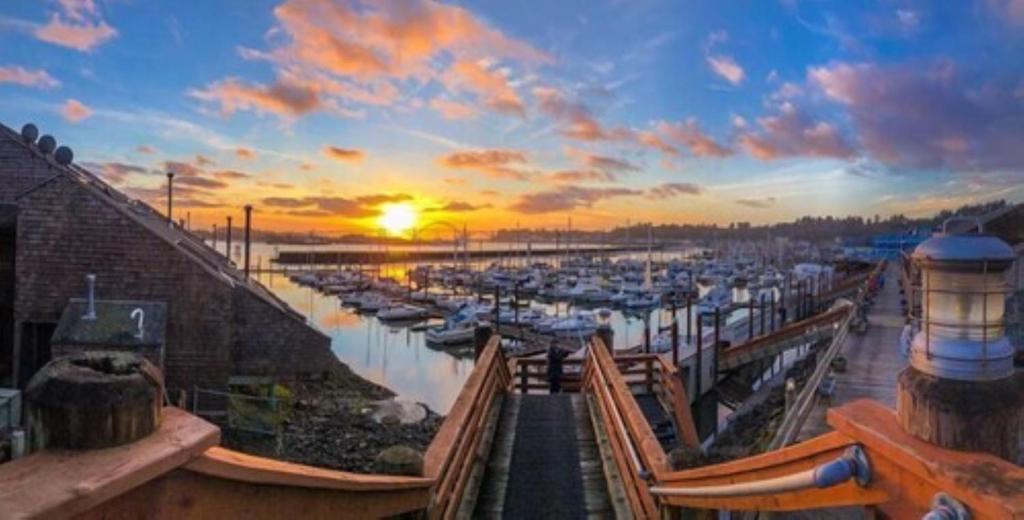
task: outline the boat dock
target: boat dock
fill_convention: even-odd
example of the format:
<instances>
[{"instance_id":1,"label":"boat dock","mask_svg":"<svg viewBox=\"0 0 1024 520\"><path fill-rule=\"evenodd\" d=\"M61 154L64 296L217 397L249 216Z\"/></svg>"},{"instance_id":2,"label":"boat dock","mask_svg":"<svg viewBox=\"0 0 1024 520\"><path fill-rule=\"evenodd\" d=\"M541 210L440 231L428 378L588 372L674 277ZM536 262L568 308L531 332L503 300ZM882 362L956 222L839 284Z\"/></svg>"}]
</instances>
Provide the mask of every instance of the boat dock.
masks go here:
<instances>
[{"instance_id":1,"label":"boat dock","mask_svg":"<svg viewBox=\"0 0 1024 520\"><path fill-rule=\"evenodd\" d=\"M569 254L565 248L547 246L531 249L527 252L520 250L513 251L494 249L462 250L399 250L391 249L375 251L327 251L323 250L293 251L280 251L276 258L271 259L271 263L282 266L316 266L359 265L383 263L398 263L464 261L484 260L511 257L525 258L530 257L551 257ZM642 247L633 246L573 247L570 253L575 256L607 256L648 251L646 245ZM664 246L654 246L654 250L662 250Z\"/></svg>"},{"instance_id":2,"label":"boat dock","mask_svg":"<svg viewBox=\"0 0 1024 520\"><path fill-rule=\"evenodd\" d=\"M891 408L895 407L897 377L909 361L900 351L899 340L905 321L905 312L901 305L899 262L891 262L885 272L886 283L879 292L867 316L868 326L865 335L848 335L840 352L847 362L845 371L833 373L836 383L834 392L830 399L819 399L810 413L798 437L800 441L831 431L826 418L828 408L840 406L864 398L875 400Z\"/></svg>"}]
</instances>

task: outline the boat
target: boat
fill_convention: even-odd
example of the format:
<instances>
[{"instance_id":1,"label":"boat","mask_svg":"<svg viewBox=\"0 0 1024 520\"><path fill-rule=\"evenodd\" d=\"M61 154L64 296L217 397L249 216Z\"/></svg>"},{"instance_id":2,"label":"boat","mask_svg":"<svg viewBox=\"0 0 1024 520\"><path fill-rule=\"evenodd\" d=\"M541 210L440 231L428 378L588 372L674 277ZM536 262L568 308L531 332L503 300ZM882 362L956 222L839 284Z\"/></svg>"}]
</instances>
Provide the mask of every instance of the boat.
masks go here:
<instances>
[{"instance_id":1,"label":"boat","mask_svg":"<svg viewBox=\"0 0 1024 520\"><path fill-rule=\"evenodd\" d=\"M386 297L379 293L373 292L368 292L363 294L359 301L359 305L358 306L361 311L370 312L376 312L387 305L388 305L389 301Z\"/></svg>"},{"instance_id":2,"label":"boat","mask_svg":"<svg viewBox=\"0 0 1024 520\"><path fill-rule=\"evenodd\" d=\"M424 319L428 314L425 308L406 304L387 304L379 309L376 316L383 321L398 321Z\"/></svg>"},{"instance_id":3,"label":"boat","mask_svg":"<svg viewBox=\"0 0 1024 520\"><path fill-rule=\"evenodd\" d=\"M459 320L449 319L444 324L428 327L425 333L425 340L429 343L437 345L454 345L472 342L475 338L476 320L466 319Z\"/></svg>"},{"instance_id":4,"label":"boat","mask_svg":"<svg viewBox=\"0 0 1024 520\"><path fill-rule=\"evenodd\" d=\"M596 332L597 328L597 322L592 313L582 311L557 321L552 324L550 328L552 334L559 338L573 338L593 336Z\"/></svg>"},{"instance_id":5,"label":"boat","mask_svg":"<svg viewBox=\"0 0 1024 520\"><path fill-rule=\"evenodd\" d=\"M731 290L718 284L709 291L700 301L698 305L699 312L703 315L711 315L715 313L717 309L721 309L728 306L732 303L732 294Z\"/></svg>"}]
</instances>

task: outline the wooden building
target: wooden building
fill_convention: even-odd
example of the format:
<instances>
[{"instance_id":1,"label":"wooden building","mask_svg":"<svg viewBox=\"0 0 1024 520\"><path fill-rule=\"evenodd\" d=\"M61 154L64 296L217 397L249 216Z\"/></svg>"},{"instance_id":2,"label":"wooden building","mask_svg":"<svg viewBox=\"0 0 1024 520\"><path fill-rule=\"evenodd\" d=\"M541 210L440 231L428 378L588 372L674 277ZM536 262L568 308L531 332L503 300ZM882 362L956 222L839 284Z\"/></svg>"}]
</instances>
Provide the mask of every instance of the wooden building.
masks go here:
<instances>
[{"instance_id":1,"label":"wooden building","mask_svg":"<svg viewBox=\"0 0 1024 520\"><path fill-rule=\"evenodd\" d=\"M24 387L30 377L51 358L50 342L58 322L70 299L86 297L86 274L96 274L96 299L166 303L165 374L168 390L199 388L225 389L233 378L272 380L277 381L319 377L340 363L331 351L329 338L306 324L306 319L254 280L247 279L229 260L151 207L118 191L95 175L73 164L63 165L20 134L0 124L0 386Z\"/></svg>"}]
</instances>

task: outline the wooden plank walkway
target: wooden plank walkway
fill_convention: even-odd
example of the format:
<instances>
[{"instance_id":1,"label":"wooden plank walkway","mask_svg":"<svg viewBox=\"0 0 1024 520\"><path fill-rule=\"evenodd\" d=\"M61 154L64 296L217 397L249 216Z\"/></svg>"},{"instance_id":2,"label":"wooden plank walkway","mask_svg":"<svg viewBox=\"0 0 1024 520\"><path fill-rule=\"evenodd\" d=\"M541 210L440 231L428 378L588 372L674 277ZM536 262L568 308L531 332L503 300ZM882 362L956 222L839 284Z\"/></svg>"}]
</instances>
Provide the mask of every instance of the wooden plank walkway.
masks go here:
<instances>
[{"instance_id":1,"label":"wooden plank walkway","mask_svg":"<svg viewBox=\"0 0 1024 520\"><path fill-rule=\"evenodd\" d=\"M490 454L473 518L607 518L613 516L602 464L587 409L586 400L579 394L534 395L510 395L504 404L493 447Z\"/></svg>"},{"instance_id":2,"label":"wooden plank walkway","mask_svg":"<svg viewBox=\"0 0 1024 520\"><path fill-rule=\"evenodd\" d=\"M873 399L891 408L895 408L897 377L907 364L907 360L900 351L899 338L906 320L900 304L898 264L894 262L889 264L885 273L885 286L879 293L868 315L869 326L865 335L849 334L840 354L847 359L847 372L835 374L837 382L835 393L830 403L819 399L798 436L798 440L805 440L831 430L824 420L828 407L834 407L864 398Z\"/></svg>"}]
</instances>

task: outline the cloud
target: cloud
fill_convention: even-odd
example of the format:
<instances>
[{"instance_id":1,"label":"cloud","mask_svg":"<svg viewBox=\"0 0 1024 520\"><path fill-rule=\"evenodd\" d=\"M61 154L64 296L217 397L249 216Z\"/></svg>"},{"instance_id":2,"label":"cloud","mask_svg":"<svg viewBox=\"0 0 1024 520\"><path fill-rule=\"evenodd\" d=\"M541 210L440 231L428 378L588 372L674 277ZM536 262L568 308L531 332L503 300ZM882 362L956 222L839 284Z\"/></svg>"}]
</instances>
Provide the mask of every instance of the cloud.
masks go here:
<instances>
[{"instance_id":1,"label":"cloud","mask_svg":"<svg viewBox=\"0 0 1024 520\"><path fill-rule=\"evenodd\" d=\"M559 132L567 137L583 141L614 140L628 140L634 137L632 132L623 128L607 129L601 125L586 106L582 104L568 101L564 95L554 88L541 86L533 89L532 94L538 100L540 110L563 125Z\"/></svg>"},{"instance_id":2,"label":"cloud","mask_svg":"<svg viewBox=\"0 0 1024 520\"><path fill-rule=\"evenodd\" d=\"M670 198L681 195L701 195L704 190L698 185L690 183L670 182L653 187L649 189L649 197L656 199L663 199Z\"/></svg>"},{"instance_id":3,"label":"cloud","mask_svg":"<svg viewBox=\"0 0 1024 520\"><path fill-rule=\"evenodd\" d=\"M143 166L132 164L118 162L92 163L82 163L86 169L100 172L102 177L109 182L116 183L122 183L129 175L143 175L157 173Z\"/></svg>"},{"instance_id":4,"label":"cloud","mask_svg":"<svg viewBox=\"0 0 1024 520\"><path fill-rule=\"evenodd\" d=\"M564 170L551 173L549 177L553 182L562 183L597 182L614 182L618 177L614 174L606 171L594 170Z\"/></svg>"},{"instance_id":5,"label":"cloud","mask_svg":"<svg viewBox=\"0 0 1024 520\"><path fill-rule=\"evenodd\" d=\"M527 180L531 176L531 172L523 171L519 167L528 163L524 152L515 150L499 149L490 149L488 150L463 151L447 154L437 159L440 165L449 168L479 171L494 179L516 180L521 181Z\"/></svg>"},{"instance_id":6,"label":"cloud","mask_svg":"<svg viewBox=\"0 0 1024 520\"><path fill-rule=\"evenodd\" d=\"M708 55L706 59L713 72L733 85L739 85L745 79L745 73L743 68L731 57L727 55Z\"/></svg>"},{"instance_id":7,"label":"cloud","mask_svg":"<svg viewBox=\"0 0 1024 520\"><path fill-rule=\"evenodd\" d=\"M733 154L732 150L720 144L701 130L695 118L690 118L684 121L673 123L662 121L655 122L655 131L664 137L667 141L687 148L694 155L700 157L726 157Z\"/></svg>"},{"instance_id":8,"label":"cloud","mask_svg":"<svg viewBox=\"0 0 1024 520\"><path fill-rule=\"evenodd\" d=\"M460 86L476 92L488 107L521 116L525 111L502 73L480 65L481 60L515 62L531 67L554 62L551 56L527 43L504 34L462 7L430 0L349 0L345 1L287 0L272 11L279 24L271 30L273 44L269 50L239 49L243 58L271 62L280 77L292 76L292 83L306 84L303 103L280 104L273 101L284 84L280 82L273 86L247 85L228 78L195 93L208 93L207 98L232 100L233 109L263 110L282 116L298 116L314 110L329 109L345 113L338 108L349 103L387 105L403 100L398 88L413 84L426 85L436 80L451 87L450 80L457 79ZM448 114L467 114L448 105L436 109Z\"/></svg>"},{"instance_id":9,"label":"cloud","mask_svg":"<svg viewBox=\"0 0 1024 520\"><path fill-rule=\"evenodd\" d=\"M413 200L412 195L401 193L396 194L376 194L357 197L355 200L360 203L370 206L375 206L383 204L402 202Z\"/></svg>"},{"instance_id":10,"label":"cloud","mask_svg":"<svg viewBox=\"0 0 1024 520\"><path fill-rule=\"evenodd\" d=\"M223 180L239 180L246 179L252 177L249 174L242 172L234 170L223 170L214 172L213 175L216 179Z\"/></svg>"},{"instance_id":11,"label":"cloud","mask_svg":"<svg viewBox=\"0 0 1024 520\"><path fill-rule=\"evenodd\" d=\"M196 154L194 162L199 168L210 166L217 164L213 160L201 154Z\"/></svg>"},{"instance_id":12,"label":"cloud","mask_svg":"<svg viewBox=\"0 0 1024 520\"><path fill-rule=\"evenodd\" d=\"M11 83L23 86L44 89L51 89L59 86L60 82L55 79L46 71L42 69L27 69L20 66L13 65L9 66L0 66L0 83Z\"/></svg>"},{"instance_id":13,"label":"cloud","mask_svg":"<svg viewBox=\"0 0 1024 520\"><path fill-rule=\"evenodd\" d=\"M673 157L680 155L680 151L665 141L663 138L652 131L642 131L637 133L637 139L638 143L644 146L660 151L666 155Z\"/></svg>"},{"instance_id":14,"label":"cloud","mask_svg":"<svg viewBox=\"0 0 1024 520\"><path fill-rule=\"evenodd\" d=\"M273 208L282 209L289 215L307 217L318 217L337 216L349 218L365 218L377 216L380 212L368 201L377 200L377 197L391 198L395 195L383 195L379 196L371 195L353 199L339 197L321 196L312 196L295 198L289 197L270 197L262 200L263 205Z\"/></svg>"},{"instance_id":15,"label":"cloud","mask_svg":"<svg viewBox=\"0 0 1024 520\"><path fill-rule=\"evenodd\" d=\"M704 41L703 46L706 61L713 72L735 86L743 82L745 75L744 69L730 56L725 54L717 53L715 48L728 42L729 36L727 32L723 30L718 30L710 33Z\"/></svg>"},{"instance_id":16,"label":"cloud","mask_svg":"<svg viewBox=\"0 0 1024 520\"><path fill-rule=\"evenodd\" d=\"M482 99L487 107L497 112L525 118L525 107L517 92L510 84L507 77L499 71L491 70L477 62L463 61L458 61L451 66L448 83L458 85L475 93Z\"/></svg>"},{"instance_id":17,"label":"cloud","mask_svg":"<svg viewBox=\"0 0 1024 520\"><path fill-rule=\"evenodd\" d=\"M322 149L322 154L326 157L333 160L343 162L361 162L365 157L365 152L361 150L341 148L334 146L327 146Z\"/></svg>"},{"instance_id":18,"label":"cloud","mask_svg":"<svg viewBox=\"0 0 1024 520\"><path fill-rule=\"evenodd\" d=\"M856 151L834 125L821 121L816 121L809 115L791 102L783 102L778 108L775 114L757 119L761 131L750 131L740 135L739 142L750 154L760 159L767 160L791 156L809 156L843 158L852 158Z\"/></svg>"},{"instance_id":19,"label":"cloud","mask_svg":"<svg viewBox=\"0 0 1024 520\"><path fill-rule=\"evenodd\" d=\"M1024 27L1024 0L986 0L985 4L995 16L997 18L1012 25Z\"/></svg>"},{"instance_id":20,"label":"cloud","mask_svg":"<svg viewBox=\"0 0 1024 520\"><path fill-rule=\"evenodd\" d=\"M157 151L154 146L143 144L136 147L136 152L143 154L153 154Z\"/></svg>"},{"instance_id":21,"label":"cloud","mask_svg":"<svg viewBox=\"0 0 1024 520\"><path fill-rule=\"evenodd\" d=\"M470 212L493 207L489 204L476 205L463 201L449 201L443 205L426 209L427 212L448 212L452 213L463 212Z\"/></svg>"},{"instance_id":22,"label":"cloud","mask_svg":"<svg viewBox=\"0 0 1024 520\"><path fill-rule=\"evenodd\" d=\"M196 175L198 176L186 176L176 177L174 182L175 186L179 186L184 185L202 189L206 189L211 190L227 188L228 186L227 182Z\"/></svg>"},{"instance_id":23,"label":"cloud","mask_svg":"<svg viewBox=\"0 0 1024 520\"><path fill-rule=\"evenodd\" d=\"M588 155L585 158L585 164L590 167L598 169L607 172L623 173L639 171L640 167L627 161L620 159L611 157L596 155Z\"/></svg>"},{"instance_id":24,"label":"cloud","mask_svg":"<svg viewBox=\"0 0 1024 520\"><path fill-rule=\"evenodd\" d=\"M582 207L588 208L603 200L617 197L643 195L643 191L619 187L601 188L570 186L564 186L551 190L522 194L508 209L525 214L537 214L571 210Z\"/></svg>"},{"instance_id":25,"label":"cloud","mask_svg":"<svg viewBox=\"0 0 1024 520\"><path fill-rule=\"evenodd\" d=\"M203 89L193 89L188 92L189 95L200 100L218 104L223 115L230 115L239 110L254 110L258 112L275 114L280 116L291 117L299 116L321 108L324 104L320 96L320 89L313 85L297 81L291 78L280 78L270 85L248 84L234 78L229 78L214 83Z\"/></svg>"},{"instance_id":26,"label":"cloud","mask_svg":"<svg viewBox=\"0 0 1024 520\"><path fill-rule=\"evenodd\" d=\"M235 154L239 159L246 160L250 160L256 158L257 152L251 148L245 147L240 147L235 150Z\"/></svg>"},{"instance_id":27,"label":"cloud","mask_svg":"<svg viewBox=\"0 0 1024 520\"><path fill-rule=\"evenodd\" d=\"M166 161L164 164L164 170L177 176L198 176L206 173L200 168L188 163L177 161Z\"/></svg>"},{"instance_id":28,"label":"cloud","mask_svg":"<svg viewBox=\"0 0 1024 520\"><path fill-rule=\"evenodd\" d=\"M59 0L60 13L52 13L47 24L35 27L33 33L36 38L45 42L74 49L83 52L88 52L116 36L118 32L104 21L93 0Z\"/></svg>"},{"instance_id":29,"label":"cloud","mask_svg":"<svg viewBox=\"0 0 1024 520\"><path fill-rule=\"evenodd\" d=\"M764 197L762 198L749 198L739 199L735 201L736 203L750 208L761 209L769 208L775 205L778 200L774 197Z\"/></svg>"},{"instance_id":30,"label":"cloud","mask_svg":"<svg viewBox=\"0 0 1024 520\"><path fill-rule=\"evenodd\" d=\"M1020 84L992 79L970 82L948 61L929 65L884 67L867 63L856 64L838 63L810 69L808 73L809 82L819 88L827 98L842 106L849 114L865 152L874 159L889 166L900 168L981 171L1024 168L1024 148L1020 144L1020 136L1024 134L1024 104L1015 93Z\"/></svg>"},{"instance_id":31,"label":"cloud","mask_svg":"<svg viewBox=\"0 0 1024 520\"><path fill-rule=\"evenodd\" d=\"M93 113L92 109L80 102L74 99L68 99L61 108L61 115L68 121L72 123L77 123L90 117Z\"/></svg>"},{"instance_id":32,"label":"cloud","mask_svg":"<svg viewBox=\"0 0 1024 520\"><path fill-rule=\"evenodd\" d=\"M476 110L470 105L442 98L433 98L430 103L430 107L439 113L444 119L451 120L463 120L475 118L477 114Z\"/></svg>"}]
</instances>

